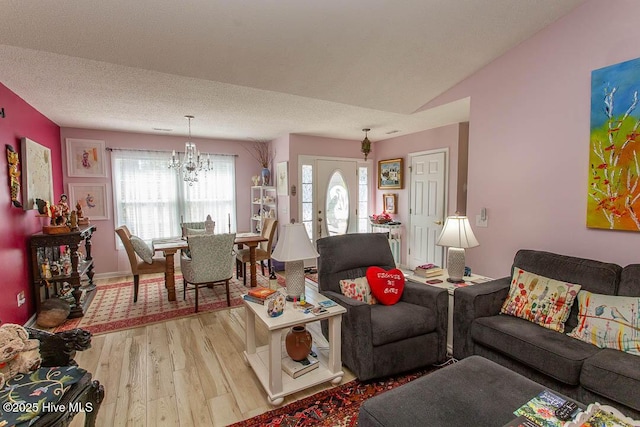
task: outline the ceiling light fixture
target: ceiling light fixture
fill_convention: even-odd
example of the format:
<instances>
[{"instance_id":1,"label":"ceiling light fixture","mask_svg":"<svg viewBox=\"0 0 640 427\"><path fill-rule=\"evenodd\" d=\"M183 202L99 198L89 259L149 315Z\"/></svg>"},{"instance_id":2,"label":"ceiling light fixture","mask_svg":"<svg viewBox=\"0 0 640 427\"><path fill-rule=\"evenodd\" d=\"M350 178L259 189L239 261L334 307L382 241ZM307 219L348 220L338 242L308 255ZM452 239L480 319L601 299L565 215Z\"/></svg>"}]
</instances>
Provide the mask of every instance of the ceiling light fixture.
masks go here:
<instances>
[{"instance_id":1,"label":"ceiling light fixture","mask_svg":"<svg viewBox=\"0 0 640 427\"><path fill-rule=\"evenodd\" d=\"M368 154L371 152L371 143L369 139L368 138L367 134L370 129L368 128L363 128L365 129L361 129L365 132L365 137L362 142L361 145L361 151L364 155L364 159L366 162Z\"/></svg>"},{"instance_id":2,"label":"ceiling light fixture","mask_svg":"<svg viewBox=\"0 0 640 427\"><path fill-rule=\"evenodd\" d=\"M182 160L179 159L179 153L177 158L176 153L174 149L169 163L169 168L176 169L177 172L182 171L183 176L183 180L187 182L191 186L193 183L198 181L198 172L201 171L205 172L211 170L210 163L210 154L208 155L206 163L202 161L201 154L197 149L195 143L191 142L191 120L195 117L191 115L186 115L185 118L187 118L189 122L189 138L187 142L185 142L185 152Z\"/></svg>"}]
</instances>

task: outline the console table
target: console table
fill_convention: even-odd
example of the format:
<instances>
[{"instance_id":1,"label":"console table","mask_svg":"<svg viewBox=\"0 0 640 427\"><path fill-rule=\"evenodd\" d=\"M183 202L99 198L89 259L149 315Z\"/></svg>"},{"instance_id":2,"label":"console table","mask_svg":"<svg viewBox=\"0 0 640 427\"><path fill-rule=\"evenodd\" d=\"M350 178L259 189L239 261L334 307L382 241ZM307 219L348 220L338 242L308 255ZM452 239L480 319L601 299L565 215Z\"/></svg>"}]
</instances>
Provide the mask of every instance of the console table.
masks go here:
<instances>
[{"instance_id":1,"label":"console table","mask_svg":"<svg viewBox=\"0 0 640 427\"><path fill-rule=\"evenodd\" d=\"M73 288L72 295L76 304L71 308L69 318L83 317L84 310L89 303L96 287L93 281L94 271L94 263L91 254L91 238L96 229L95 225L82 225L77 230L66 233L54 234L35 233L30 239L30 247L32 274L32 282L36 305L36 312L40 311L41 302L58 294L65 282ZM58 274L45 277L41 267L45 261L53 262L59 260L61 255L60 247L68 246L71 260L71 274L64 274L61 270ZM78 251L82 242L84 242L84 259L81 259ZM81 290L83 276L88 278L88 283ZM86 293L83 306L81 299L83 289Z\"/></svg>"}]
</instances>

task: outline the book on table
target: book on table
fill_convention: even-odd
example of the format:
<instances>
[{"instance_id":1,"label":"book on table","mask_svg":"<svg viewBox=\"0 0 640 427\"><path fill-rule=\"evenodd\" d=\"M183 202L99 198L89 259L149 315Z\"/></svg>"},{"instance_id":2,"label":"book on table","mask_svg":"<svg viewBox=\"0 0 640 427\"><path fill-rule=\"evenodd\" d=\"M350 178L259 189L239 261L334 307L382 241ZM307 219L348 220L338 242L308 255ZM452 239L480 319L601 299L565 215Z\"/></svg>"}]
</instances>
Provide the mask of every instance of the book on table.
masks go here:
<instances>
[{"instance_id":1,"label":"book on table","mask_svg":"<svg viewBox=\"0 0 640 427\"><path fill-rule=\"evenodd\" d=\"M266 299L270 296L274 294L276 290L265 287L257 287L248 291L248 295L255 298Z\"/></svg>"},{"instance_id":2,"label":"book on table","mask_svg":"<svg viewBox=\"0 0 640 427\"><path fill-rule=\"evenodd\" d=\"M282 359L282 368L287 374L293 378L297 378L319 367L319 362L317 358L310 355L306 356L308 357L302 361L295 361L288 356L286 354Z\"/></svg>"},{"instance_id":3,"label":"book on table","mask_svg":"<svg viewBox=\"0 0 640 427\"><path fill-rule=\"evenodd\" d=\"M270 300L274 298L275 298L276 294L274 293L265 298L260 298L252 296L248 294L243 295L242 298L247 301L263 305Z\"/></svg>"},{"instance_id":4,"label":"book on table","mask_svg":"<svg viewBox=\"0 0 640 427\"><path fill-rule=\"evenodd\" d=\"M444 270L438 266L433 264L426 264L418 266L414 269L414 275L421 277L432 277L442 275L444 272Z\"/></svg>"}]
</instances>

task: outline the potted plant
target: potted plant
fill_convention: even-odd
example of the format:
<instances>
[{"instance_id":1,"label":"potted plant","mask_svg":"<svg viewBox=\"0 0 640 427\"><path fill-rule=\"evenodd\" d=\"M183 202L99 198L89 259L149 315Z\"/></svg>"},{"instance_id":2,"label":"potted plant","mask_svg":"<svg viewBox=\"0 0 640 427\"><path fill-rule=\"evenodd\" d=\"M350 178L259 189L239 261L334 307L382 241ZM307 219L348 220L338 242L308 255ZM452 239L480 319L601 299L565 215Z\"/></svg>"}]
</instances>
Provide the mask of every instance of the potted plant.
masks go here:
<instances>
[{"instance_id":1,"label":"potted plant","mask_svg":"<svg viewBox=\"0 0 640 427\"><path fill-rule=\"evenodd\" d=\"M251 147L247 149L250 153L258 162L262 168L261 174L262 178L262 184L266 186L270 184L270 172L269 168L272 162L274 157L274 153L271 148L269 141L261 140L257 140L253 142Z\"/></svg>"}]
</instances>

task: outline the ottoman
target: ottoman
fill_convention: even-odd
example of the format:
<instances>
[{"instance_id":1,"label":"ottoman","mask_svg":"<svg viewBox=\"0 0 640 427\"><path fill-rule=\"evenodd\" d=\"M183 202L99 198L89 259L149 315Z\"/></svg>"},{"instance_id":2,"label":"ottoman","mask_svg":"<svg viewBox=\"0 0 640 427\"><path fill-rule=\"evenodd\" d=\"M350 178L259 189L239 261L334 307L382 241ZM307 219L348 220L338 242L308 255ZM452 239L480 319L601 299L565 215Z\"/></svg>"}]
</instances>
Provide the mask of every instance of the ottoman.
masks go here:
<instances>
[{"instance_id":1,"label":"ottoman","mask_svg":"<svg viewBox=\"0 0 640 427\"><path fill-rule=\"evenodd\" d=\"M480 356L471 356L461 361L365 401L359 410L358 427L403 426L449 426L500 427L514 419L513 411L521 406L540 393L545 387Z\"/></svg>"}]
</instances>

